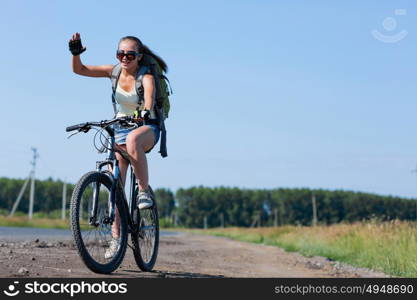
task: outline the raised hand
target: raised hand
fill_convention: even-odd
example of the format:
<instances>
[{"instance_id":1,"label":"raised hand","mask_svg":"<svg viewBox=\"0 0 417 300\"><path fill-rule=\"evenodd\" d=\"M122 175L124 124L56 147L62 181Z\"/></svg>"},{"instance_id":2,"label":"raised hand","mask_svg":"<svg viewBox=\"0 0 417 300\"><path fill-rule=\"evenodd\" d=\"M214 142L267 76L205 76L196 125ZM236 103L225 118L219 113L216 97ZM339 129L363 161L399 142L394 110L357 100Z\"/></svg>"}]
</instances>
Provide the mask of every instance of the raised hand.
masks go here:
<instances>
[{"instance_id":1,"label":"raised hand","mask_svg":"<svg viewBox=\"0 0 417 300\"><path fill-rule=\"evenodd\" d=\"M86 47L83 47L81 42L80 33L76 32L78 33L73 34L71 39L69 41L69 49L71 53L75 56L79 55L85 51L86 51Z\"/></svg>"}]
</instances>

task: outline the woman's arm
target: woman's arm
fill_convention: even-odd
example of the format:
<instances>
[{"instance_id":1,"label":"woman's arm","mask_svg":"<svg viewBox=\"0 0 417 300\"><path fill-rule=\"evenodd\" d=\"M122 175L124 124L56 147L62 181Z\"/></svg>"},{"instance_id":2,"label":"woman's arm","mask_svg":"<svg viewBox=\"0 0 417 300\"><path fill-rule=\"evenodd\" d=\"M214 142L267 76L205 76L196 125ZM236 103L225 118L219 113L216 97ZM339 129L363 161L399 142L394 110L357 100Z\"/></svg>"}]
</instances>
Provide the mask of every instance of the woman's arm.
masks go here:
<instances>
[{"instance_id":1,"label":"woman's arm","mask_svg":"<svg viewBox=\"0 0 417 300\"><path fill-rule=\"evenodd\" d=\"M83 65L80 58L80 55L73 55L72 62L72 68L74 73L85 76L94 77L111 77L111 73L113 68L113 65L109 65L89 66ZM70 40L70 42L76 40L81 40L80 35L79 33L75 33ZM84 50L82 52L86 50L84 48Z\"/></svg>"},{"instance_id":2,"label":"woman's arm","mask_svg":"<svg viewBox=\"0 0 417 300\"><path fill-rule=\"evenodd\" d=\"M78 56L73 56L72 63L72 68L74 73L85 76L94 77L111 77L111 73L113 68L113 65L101 65L95 66L83 65L81 61L79 54Z\"/></svg>"},{"instance_id":3,"label":"woman's arm","mask_svg":"<svg viewBox=\"0 0 417 300\"><path fill-rule=\"evenodd\" d=\"M143 76L143 78L142 82L144 90L144 109L147 110L151 110L153 107L154 100L155 96L155 86L154 79L153 75L147 74Z\"/></svg>"}]
</instances>

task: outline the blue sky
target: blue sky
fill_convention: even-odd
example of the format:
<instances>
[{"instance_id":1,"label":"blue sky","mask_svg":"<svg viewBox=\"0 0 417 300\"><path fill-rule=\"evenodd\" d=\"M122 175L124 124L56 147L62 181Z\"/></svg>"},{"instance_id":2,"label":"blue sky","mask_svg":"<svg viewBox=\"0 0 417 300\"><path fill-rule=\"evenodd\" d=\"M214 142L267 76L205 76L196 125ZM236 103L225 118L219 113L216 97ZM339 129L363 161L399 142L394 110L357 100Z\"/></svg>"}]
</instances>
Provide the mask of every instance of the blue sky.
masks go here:
<instances>
[{"instance_id":1,"label":"blue sky","mask_svg":"<svg viewBox=\"0 0 417 300\"><path fill-rule=\"evenodd\" d=\"M112 116L110 80L84 77L73 74L70 67L71 59L67 43L72 33L79 31L87 50L82 56L83 64L116 64L115 51L119 38L126 35L135 35L167 61L170 70L168 74L174 90L171 115L167 122L169 158L162 159L156 151L149 155L151 184L155 187L168 187L173 189L195 185L217 186L221 185L252 188L301 187L354 190L411 197L417 196L417 176L411 172L417 164L416 113L417 76L416 5L413 1L261 1L168 1L3 1L0 10L0 33L2 37L0 87L2 141L0 149L0 176L24 178L30 170L31 146L37 147L40 155L37 171L38 178L54 177L74 182L85 172L94 168L96 160L101 159L92 146L92 134L76 136L67 141L64 130L66 126L86 121L107 119ZM397 43L385 43L372 35L373 29L393 38L406 29L407 35Z\"/></svg>"}]
</instances>

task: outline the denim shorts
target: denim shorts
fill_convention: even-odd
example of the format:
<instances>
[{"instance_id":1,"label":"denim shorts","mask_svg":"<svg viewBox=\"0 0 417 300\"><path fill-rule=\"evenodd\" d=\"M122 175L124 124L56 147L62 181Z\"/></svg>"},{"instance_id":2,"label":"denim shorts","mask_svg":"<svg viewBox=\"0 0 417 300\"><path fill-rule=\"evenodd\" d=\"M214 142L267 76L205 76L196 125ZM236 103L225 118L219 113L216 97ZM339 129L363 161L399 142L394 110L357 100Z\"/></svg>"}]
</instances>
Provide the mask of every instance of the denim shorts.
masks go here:
<instances>
[{"instance_id":1,"label":"denim shorts","mask_svg":"<svg viewBox=\"0 0 417 300\"><path fill-rule=\"evenodd\" d=\"M119 124L115 124L113 128L115 132L115 143L121 145L126 144L126 139L128 134L132 131L139 127L135 126L129 127L122 126ZM160 130L158 126L159 125L151 124L147 124L142 126L147 126L151 128L154 133L155 139L154 146L156 145L159 140L160 136Z\"/></svg>"}]
</instances>

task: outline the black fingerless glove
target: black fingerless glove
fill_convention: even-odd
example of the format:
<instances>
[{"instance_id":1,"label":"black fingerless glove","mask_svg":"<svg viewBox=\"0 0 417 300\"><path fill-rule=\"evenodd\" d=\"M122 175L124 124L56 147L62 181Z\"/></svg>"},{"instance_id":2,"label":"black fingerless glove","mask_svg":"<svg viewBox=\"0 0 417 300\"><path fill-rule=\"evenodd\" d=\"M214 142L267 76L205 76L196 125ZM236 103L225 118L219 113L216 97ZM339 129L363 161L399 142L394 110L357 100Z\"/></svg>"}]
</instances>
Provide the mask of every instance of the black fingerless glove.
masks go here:
<instances>
[{"instance_id":1,"label":"black fingerless glove","mask_svg":"<svg viewBox=\"0 0 417 300\"><path fill-rule=\"evenodd\" d=\"M141 111L141 115L142 119L146 122L148 122L150 118L150 111L146 109L145 109Z\"/></svg>"},{"instance_id":2,"label":"black fingerless glove","mask_svg":"<svg viewBox=\"0 0 417 300\"><path fill-rule=\"evenodd\" d=\"M85 51L86 49L87 48L83 48L81 41L82 40L71 40L73 41L69 41L69 49L71 53L75 56L79 55Z\"/></svg>"}]
</instances>

